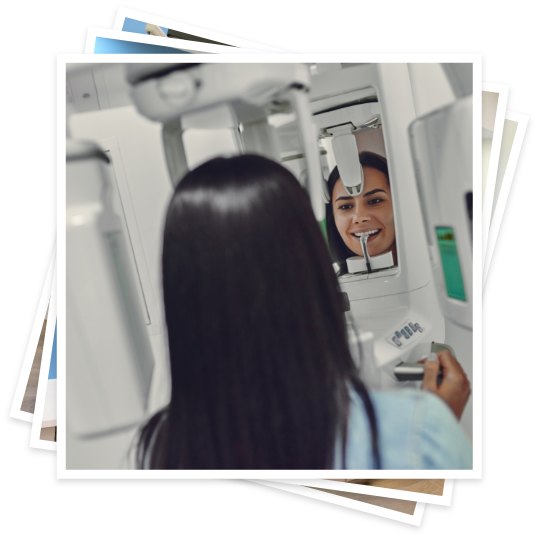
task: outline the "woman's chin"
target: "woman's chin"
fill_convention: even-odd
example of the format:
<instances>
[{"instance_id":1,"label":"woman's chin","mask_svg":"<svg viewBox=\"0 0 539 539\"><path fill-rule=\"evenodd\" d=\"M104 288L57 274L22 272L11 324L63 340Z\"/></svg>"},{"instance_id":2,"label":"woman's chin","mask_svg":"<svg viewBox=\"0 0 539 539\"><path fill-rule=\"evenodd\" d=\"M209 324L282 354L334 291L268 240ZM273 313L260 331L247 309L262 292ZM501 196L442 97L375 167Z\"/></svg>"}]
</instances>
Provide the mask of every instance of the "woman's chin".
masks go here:
<instances>
[{"instance_id":1,"label":"woman's chin","mask_svg":"<svg viewBox=\"0 0 539 539\"><path fill-rule=\"evenodd\" d=\"M369 256L374 257L390 252L392 250L392 246L383 246L367 244ZM364 257L363 252L358 249L352 249L352 247L357 247L354 245L348 245L351 251L357 256ZM377 243L376 240L372 243Z\"/></svg>"},{"instance_id":2,"label":"woman's chin","mask_svg":"<svg viewBox=\"0 0 539 539\"><path fill-rule=\"evenodd\" d=\"M387 253L391 251L391 248L385 248L387 249L379 248L381 249L374 248L376 249L368 249L369 255L371 257L376 257ZM363 253L361 252L354 251L355 255L357 256L364 257Z\"/></svg>"}]
</instances>

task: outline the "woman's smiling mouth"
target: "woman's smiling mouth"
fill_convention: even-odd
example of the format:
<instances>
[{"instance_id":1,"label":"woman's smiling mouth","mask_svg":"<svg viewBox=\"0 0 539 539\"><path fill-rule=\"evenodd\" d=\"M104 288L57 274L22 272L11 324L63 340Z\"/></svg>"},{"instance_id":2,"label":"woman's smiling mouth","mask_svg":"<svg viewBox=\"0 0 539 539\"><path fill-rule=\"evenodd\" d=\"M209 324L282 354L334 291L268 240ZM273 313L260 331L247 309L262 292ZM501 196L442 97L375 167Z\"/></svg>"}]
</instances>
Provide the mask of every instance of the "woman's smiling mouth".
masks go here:
<instances>
[{"instance_id":1,"label":"woman's smiling mouth","mask_svg":"<svg viewBox=\"0 0 539 539\"><path fill-rule=\"evenodd\" d=\"M373 228L373 229L366 230L364 231L351 233L352 236L358 240L359 240L361 235L363 234L367 234L368 235L367 242L369 242L373 240L380 234L381 230L381 229L377 228Z\"/></svg>"}]
</instances>

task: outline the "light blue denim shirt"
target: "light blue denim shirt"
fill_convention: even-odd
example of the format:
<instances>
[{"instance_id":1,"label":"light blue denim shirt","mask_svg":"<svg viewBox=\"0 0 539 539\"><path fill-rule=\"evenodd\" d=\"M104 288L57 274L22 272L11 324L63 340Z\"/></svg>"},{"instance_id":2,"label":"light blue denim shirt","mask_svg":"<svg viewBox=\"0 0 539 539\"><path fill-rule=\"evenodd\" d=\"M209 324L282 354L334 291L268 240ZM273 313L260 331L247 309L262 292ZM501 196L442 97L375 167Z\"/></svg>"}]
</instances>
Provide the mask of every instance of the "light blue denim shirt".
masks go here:
<instances>
[{"instance_id":1,"label":"light blue denim shirt","mask_svg":"<svg viewBox=\"0 0 539 539\"><path fill-rule=\"evenodd\" d=\"M379 444L382 469L399 470L455 470L472 469L472 447L451 410L443 400L427 391L407 389L370 393L377 419L379 436ZM351 392L351 399L345 467L342 463L342 443L338 443L336 448L335 469L365 470L374 468L368 419L361 399L356 392Z\"/></svg>"}]
</instances>

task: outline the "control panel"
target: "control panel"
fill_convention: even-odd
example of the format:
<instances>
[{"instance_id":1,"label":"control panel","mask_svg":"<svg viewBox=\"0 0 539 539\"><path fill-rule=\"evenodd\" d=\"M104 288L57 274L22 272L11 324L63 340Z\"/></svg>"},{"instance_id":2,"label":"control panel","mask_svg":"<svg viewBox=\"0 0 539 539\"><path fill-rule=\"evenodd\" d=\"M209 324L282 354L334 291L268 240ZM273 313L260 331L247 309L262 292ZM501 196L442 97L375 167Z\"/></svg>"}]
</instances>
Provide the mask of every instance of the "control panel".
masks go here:
<instances>
[{"instance_id":1,"label":"control panel","mask_svg":"<svg viewBox=\"0 0 539 539\"><path fill-rule=\"evenodd\" d=\"M407 321L394 330L386 339L386 341L398 348L402 348L410 344L418 342L420 339L420 334L423 333L424 329L420 324L411 320L407 320Z\"/></svg>"}]
</instances>

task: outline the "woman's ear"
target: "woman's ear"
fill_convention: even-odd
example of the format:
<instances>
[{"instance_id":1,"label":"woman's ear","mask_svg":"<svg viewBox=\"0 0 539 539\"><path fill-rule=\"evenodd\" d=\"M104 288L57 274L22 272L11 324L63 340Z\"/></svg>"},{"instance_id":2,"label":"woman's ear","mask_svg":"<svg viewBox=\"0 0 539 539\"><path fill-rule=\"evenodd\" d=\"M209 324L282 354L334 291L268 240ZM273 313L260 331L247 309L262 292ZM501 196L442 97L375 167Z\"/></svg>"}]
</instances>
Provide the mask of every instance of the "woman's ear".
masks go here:
<instances>
[{"instance_id":1,"label":"woman's ear","mask_svg":"<svg viewBox=\"0 0 539 539\"><path fill-rule=\"evenodd\" d=\"M331 202L331 196L329 190L328 182L324 179L322 181L323 188L323 192L324 200L326 204L330 204Z\"/></svg>"}]
</instances>

